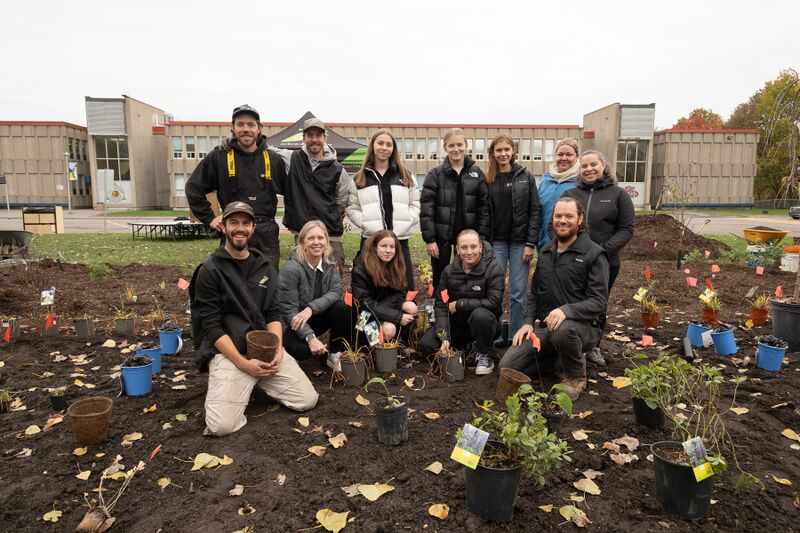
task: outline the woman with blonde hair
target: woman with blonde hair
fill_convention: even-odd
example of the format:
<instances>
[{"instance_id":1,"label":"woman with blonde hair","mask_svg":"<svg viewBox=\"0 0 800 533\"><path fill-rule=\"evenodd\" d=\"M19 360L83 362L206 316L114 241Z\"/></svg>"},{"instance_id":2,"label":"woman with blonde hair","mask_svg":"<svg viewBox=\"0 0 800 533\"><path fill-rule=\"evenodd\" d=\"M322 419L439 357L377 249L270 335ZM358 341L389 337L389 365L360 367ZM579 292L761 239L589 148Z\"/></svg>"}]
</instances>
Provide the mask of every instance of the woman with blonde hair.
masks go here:
<instances>
[{"instance_id":1,"label":"woman with blonde hair","mask_svg":"<svg viewBox=\"0 0 800 533\"><path fill-rule=\"evenodd\" d=\"M349 221L361 231L361 249L363 250L365 240L380 230L391 230L397 237L404 260L407 267L405 280L408 290L413 290L415 286L409 244L412 229L419 220L420 204L420 192L413 174L403 165L394 136L389 129L379 129L370 138L367 154L358 173L355 177L355 188L351 188L346 211Z\"/></svg>"},{"instance_id":2,"label":"woman with blonde hair","mask_svg":"<svg viewBox=\"0 0 800 533\"><path fill-rule=\"evenodd\" d=\"M489 147L486 181L488 186L491 221L491 242L497 262L505 278L507 267L509 274L509 330L508 337L512 338L523 323L530 265L539 236L540 215L539 210L539 196L534 176L522 166L516 163L516 151L512 137L507 134L498 134L492 141Z\"/></svg>"},{"instance_id":3,"label":"woman with blonde hair","mask_svg":"<svg viewBox=\"0 0 800 533\"><path fill-rule=\"evenodd\" d=\"M421 196L420 225L423 239L426 243L427 252L431 259L434 286L438 286L441 273L450 262L453 246L459 233L466 229L472 229L478 232L483 240L488 240L490 220L487 186L483 172L467 153L467 141L465 132L459 128L452 128L444 135L443 146L447 156L441 164L429 171L425 179Z\"/></svg>"},{"instance_id":4,"label":"woman with blonde hair","mask_svg":"<svg viewBox=\"0 0 800 533\"><path fill-rule=\"evenodd\" d=\"M538 247L539 251L546 244L552 240L552 217L555 204L565 191L576 187L579 174L579 149L577 141L571 138L566 138L556 142L555 160L550 166L549 172L544 174L538 188L540 202L541 220Z\"/></svg>"},{"instance_id":5,"label":"woman with blonde hair","mask_svg":"<svg viewBox=\"0 0 800 533\"><path fill-rule=\"evenodd\" d=\"M354 263L351 275L352 296L360 303L362 309L370 311L381 324L383 329L384 339L388 341L396 337L400 329L413 323L417 313L417 305L412 301L406 301L406 265L403 256L397 252L401 242L391 230L377 230L365 243L359 256Z\"/></svg>"},{"instance_id":6,"label":"woman with blonde hair","mask_svg":"<svg viewBox=\"0 0 800 533\"><path fill-rule=\"evenodd\" d=\"M325 224L318 220L311 220L304 225L298 235L297 246L280 272L280 303L283 326L283 343L286 350L297 360L307 359L313 355L318 356L328 353L328 365L337 369L339 351L343 349L343 341L351 342L354 330L351 309L342 301L342 282L332 257L332 250ZM330 350L316 337L330 330Z\"/></svg>"}]
</instances>

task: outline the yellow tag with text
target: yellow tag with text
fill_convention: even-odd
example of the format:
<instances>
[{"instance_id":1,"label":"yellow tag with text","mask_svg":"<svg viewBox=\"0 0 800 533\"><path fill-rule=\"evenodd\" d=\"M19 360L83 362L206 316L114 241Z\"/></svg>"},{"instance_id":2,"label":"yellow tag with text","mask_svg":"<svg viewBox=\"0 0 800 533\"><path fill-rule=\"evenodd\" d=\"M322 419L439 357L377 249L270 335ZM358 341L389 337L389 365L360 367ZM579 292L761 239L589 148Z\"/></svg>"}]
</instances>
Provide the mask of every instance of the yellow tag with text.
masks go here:
<instances>
[{"instance_id":1,"label":"yellow tag with text","mask_svg":"<svg viewBox=\"0 0 800 533\"><path fill-rule=\"evenodd\" d=\"M714 474L712 466L710 462L706 462L693 468L694 475L697 482L700 482L713 475Z\"/></svg>"}]
</instances>

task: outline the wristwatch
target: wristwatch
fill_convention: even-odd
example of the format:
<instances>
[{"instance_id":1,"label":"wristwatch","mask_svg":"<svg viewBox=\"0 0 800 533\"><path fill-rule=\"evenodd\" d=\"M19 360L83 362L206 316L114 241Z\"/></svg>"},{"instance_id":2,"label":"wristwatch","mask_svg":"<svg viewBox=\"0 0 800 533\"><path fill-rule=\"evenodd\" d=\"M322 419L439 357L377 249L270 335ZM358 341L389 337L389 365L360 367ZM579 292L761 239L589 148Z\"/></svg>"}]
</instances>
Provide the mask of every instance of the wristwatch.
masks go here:
<instances>
[{"instance_id":1,"label":"wristwatch","mask_svg":"<svg viewBox=\"0 0 800 533\"><path fill-rule=\"evenodd\" d=\"M305 337L305 341L308 342L309 342L312 340L316 339L316 336L313 332Z\"/></svg>"}]
</instances>

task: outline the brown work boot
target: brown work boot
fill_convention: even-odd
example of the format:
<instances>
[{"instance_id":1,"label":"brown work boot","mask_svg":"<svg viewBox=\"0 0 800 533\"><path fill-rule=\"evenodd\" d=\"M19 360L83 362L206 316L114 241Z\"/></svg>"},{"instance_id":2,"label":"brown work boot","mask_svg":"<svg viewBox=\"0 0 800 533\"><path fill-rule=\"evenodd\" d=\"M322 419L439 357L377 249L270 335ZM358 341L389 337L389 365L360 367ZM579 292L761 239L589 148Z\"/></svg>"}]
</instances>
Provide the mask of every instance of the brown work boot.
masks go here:
<instances>
[{"instance_id":1,"label":"brown work boot","mask_svg":"<svg viewBox=\"0 0 800 533\"><path fill-rule=\"evenodd\" d=\"M586 376L581 376L579 377L566 377L562 380L562 384L568 389L565 392L567 395L573 402L577 400L582 392L586 389L587 381Z\"/></svg>"}]
</instances>

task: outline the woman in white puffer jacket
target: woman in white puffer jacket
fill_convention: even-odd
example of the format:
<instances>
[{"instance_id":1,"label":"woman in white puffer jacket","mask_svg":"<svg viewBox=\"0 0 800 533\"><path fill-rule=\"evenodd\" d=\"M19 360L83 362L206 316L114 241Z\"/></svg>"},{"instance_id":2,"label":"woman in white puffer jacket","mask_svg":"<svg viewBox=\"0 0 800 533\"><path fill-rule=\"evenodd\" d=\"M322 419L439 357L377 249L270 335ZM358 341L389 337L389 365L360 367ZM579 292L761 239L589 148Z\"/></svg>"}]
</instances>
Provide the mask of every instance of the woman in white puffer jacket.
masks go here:
<instances>
[{"instance_id":1,"label":"woman in white puffer jacket","mask_svg":"<svg viewBox=\"0 0 800 533\"><path fill-rule=\"evenodd\" d=\"M361 246L372 235L382 229L392 230L398 238L406 265L406 281L409 290L414 290L414 271L408 243L412 229L418 223L420 208L420 191L413 175L403 164L399 154L394 136L388 129L380 129L373 134L369 142L367 154L360 170L355 177L355 189L351 189L346 210L348 218L352 224L361 230Z\"/></svg>"}]
</instances>

